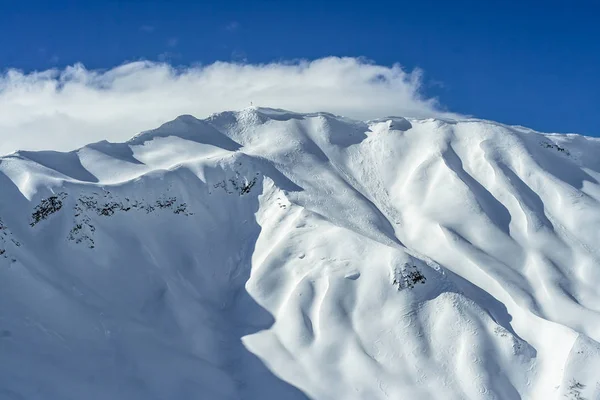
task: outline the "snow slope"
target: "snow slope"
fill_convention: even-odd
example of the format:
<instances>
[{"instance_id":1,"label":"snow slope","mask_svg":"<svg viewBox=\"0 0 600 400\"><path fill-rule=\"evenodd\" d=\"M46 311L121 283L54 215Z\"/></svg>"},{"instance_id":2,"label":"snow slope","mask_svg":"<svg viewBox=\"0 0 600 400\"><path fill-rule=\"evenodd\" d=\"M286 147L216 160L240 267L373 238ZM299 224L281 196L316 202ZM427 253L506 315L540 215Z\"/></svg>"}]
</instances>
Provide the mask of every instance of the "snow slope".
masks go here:
<instances>
[{"instance_id":1,"label":"snow slope","mask_svg":"<svg viewBox=\"0 0 600 400\"><path fill-rule=\"evenodd\" d=\"M239 112L225 112L201 121L186 115L122 144L99 142L70 153L21 152L0 158L0 399L600 399L600 140L576 135L551 135L480 120L442 121L391 117L362 123L325 113L305 114L251 107Z\"/></svg>"}]
</instances>

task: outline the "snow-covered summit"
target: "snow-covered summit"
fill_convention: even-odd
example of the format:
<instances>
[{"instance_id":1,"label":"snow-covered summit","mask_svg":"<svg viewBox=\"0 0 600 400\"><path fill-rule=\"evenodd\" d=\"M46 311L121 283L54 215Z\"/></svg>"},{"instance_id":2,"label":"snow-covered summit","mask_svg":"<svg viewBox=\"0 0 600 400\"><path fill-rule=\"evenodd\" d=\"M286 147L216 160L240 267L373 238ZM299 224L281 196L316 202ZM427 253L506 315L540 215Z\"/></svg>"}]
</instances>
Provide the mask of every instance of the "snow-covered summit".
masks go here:
<instances>
[{"instance_id":1,"label":"snow-covered summit","mask_svg":"<svg viewBox=\"0 0 600 400\"><path fill-rule=\"evenodd\" d=\"M423 120L395 117L360 122L326 113L301 114L283 110L252 107L241 111L220 113L203 120L185 115L123 143L98 142L69 153L24 151L0 158L0 355L0 398L51 399L372 399L401 398L436 399L594 399L600 397L600 140L583 136L547 134L482 120Z\"/></svg>"}]
</instances>

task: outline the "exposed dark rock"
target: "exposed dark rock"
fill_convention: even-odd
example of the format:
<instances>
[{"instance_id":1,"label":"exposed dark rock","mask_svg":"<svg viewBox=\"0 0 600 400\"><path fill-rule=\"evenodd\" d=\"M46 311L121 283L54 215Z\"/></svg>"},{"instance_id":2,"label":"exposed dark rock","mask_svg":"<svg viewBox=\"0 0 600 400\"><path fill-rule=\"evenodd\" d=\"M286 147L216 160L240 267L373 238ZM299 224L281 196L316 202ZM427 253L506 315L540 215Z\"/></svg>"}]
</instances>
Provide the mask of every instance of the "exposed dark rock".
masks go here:
<instances>
[{"instance_id":1,"label":"exposed dark rock","mask_svg":"<svg viewBox=\"0 0 600 400\"><path fill-rule=\"evenodd\" d=\"M405 264L402 269L394 271L394 276L392 284L396 286L398 290L407 289L413 289L418 283L425 284L426 278L420 271L417 266L413 265Z\"/></svg>"},{"instance_id":2,"label":"exposed dark rock","mask_svg":"<svg viewBox=\"0 0 600 400\"><path fill-rule=\"evenodd\" d=\"M59 211L63 206L63 200L67 197L67 193L62 192L55 195L41 200L40 204L36 206L32 215L32 221L29 226L34 226L43 220L47 219L51 215Z\"/></svg>"}]
</instances>

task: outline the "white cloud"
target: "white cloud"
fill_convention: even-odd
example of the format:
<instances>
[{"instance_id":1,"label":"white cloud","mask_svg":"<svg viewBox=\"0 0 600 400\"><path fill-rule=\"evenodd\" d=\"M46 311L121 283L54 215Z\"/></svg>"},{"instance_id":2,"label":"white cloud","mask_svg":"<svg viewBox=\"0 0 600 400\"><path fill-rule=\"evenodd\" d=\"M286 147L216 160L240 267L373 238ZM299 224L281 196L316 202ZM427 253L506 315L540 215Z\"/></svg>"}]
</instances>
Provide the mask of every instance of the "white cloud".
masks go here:
<instances>
[{"instance_id":1,"label":"white cloud","mask_svg":"<svg viewBox=\"0 0 600 400\"><path fill-rule=\"evenodd\" d=\"M248 106L252 100L254 105L287 109L300 112L326 111L360 119L394 115L422 117L440 116L451 117L455 115L441 111L435 99L423 98L420 92L421 76L420 71L406 72L398 65L391 67L375 65L361 59L329 57L313 61L283 62L257 65L220 62L205 66L175 68L165 63L133 62L105 71L86 70L83 65L26 74L12 69L0 76L0 155L20 149L36 150L41 149L70 150L98 140L124 141L143 130L151 129L182 114L190 114L202 118L219 111L240 109Z\"/></svg>"}]
</instances>

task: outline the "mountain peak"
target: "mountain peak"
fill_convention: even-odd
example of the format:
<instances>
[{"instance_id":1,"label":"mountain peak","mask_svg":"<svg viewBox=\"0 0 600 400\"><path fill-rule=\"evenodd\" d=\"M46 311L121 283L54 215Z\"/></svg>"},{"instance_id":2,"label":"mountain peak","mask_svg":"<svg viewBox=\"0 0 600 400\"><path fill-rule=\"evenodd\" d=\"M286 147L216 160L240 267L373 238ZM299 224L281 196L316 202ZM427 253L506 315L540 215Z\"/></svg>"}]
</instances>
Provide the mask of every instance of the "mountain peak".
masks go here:
<instances>
[{"instance_id":1,"label":"mountain peak","mask_svg":"<svg viewBox=\"0 0 600 400\"><path fill-rule=\"evenodd\" d=\"M574 135L550 135L482 120L429 120L395 117L358 121L326 113L302 113L252 106L237 112L222 112L201 120L186 114L122 143L97 142L72 152L20 152L0 159L0 339L4 353L0 376L0 391L14 397L59 399L90 396L115 399L190 399L202 394L213 399L384 399L388 398L519 399L597 398L600 394L600 321L599 313L600 250L600 140Z\"/></svg>"}]
</instances>

